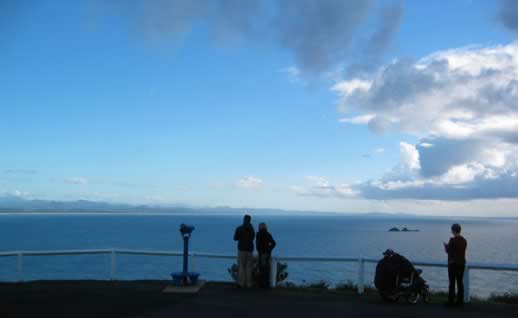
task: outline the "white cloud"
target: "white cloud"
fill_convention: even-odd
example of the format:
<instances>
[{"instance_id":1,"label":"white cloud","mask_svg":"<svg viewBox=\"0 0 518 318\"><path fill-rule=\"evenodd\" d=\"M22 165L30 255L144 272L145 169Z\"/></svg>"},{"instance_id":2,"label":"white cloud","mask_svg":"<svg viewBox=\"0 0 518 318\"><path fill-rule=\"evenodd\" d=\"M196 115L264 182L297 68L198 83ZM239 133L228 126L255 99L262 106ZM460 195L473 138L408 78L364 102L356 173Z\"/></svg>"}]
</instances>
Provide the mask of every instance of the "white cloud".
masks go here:
<instances>
[{"instance_id":1,"label":"white cloud","mask_svg":"<svg viewBox=\"0 0 518 318\"><path fill-rule=\"evenodd\" d=\"M88 180L86 178L82 177L72 177L70 178L65 178L64 181L65 183L70 184L80 185L84 185L88 184Z\"/></svg>"},{"instance_id":2,"label":"white cloud","mask_svg":"<svg viewBox=\"0 0 518 318\"><path fill-rule=\"evenodd\" d=\"M493 156L496 152L488 151L492 155L486 156L484 151L479 151L480 144L471 142L459 143L455 140L437 141L437 147L415 147L409 144L401 143L401 155L400 162L394 169L379 180L365 182L357 185L354 189L358 191L362 197L370 199L415 199L438 200L463 200L505 198L514 198L518 197L516 189L518 185L518 162L514 159L500 167L500 158Z\"/></svg>"},{"instance_id":3,"label":"white cloud","mask_svg":"<svg viewBox=\"0 0 518 318\"><path fill-rule=\"evenodd\" d=\"M362 115L353 117L343 118L339 119L339 122L343 123L358 124L365 124L369 123L369 121L375 117L374 115L366 114L367 115Z\"/></svg>"},{"instance_id":4,"label":"white cloud","mask_svg":"<svg viewBox=\"0 0 518 318\"><path fill-rule=\"evenodd\" d=\"M349 80L341 81L335 84L331 89L346 97L356 93L364 92L364 93L368 92L372 85L372 82L370 81L359 79L353 79Z\"/></svg>"},{"instance_id":5,"label":"white cloud","mask_svg":"<svg viewBox=\"0 0 518 318\"><path fill-rule=\"evenodd\" d=\"M373 150L369 153L362 154L362 157L367 158L371 158L373 156L378 156L382 155L385 151L385 149L380 147Z\"/></svg>"},{"instance_id":6,"label":"white cloud","mask_svg":"<svg viewBox=\"0 0 518 318\"><path fill-rule=\"evenodd\" d=\"M343 183L345 184L332 185L329 181L322 177L316 176L306 176L306 185L302 186L293 186L289 189L294 192L300 196L316 197L327 198L353 198L357 196L357 191L353 189L353 185Z\"/></svg>"},{"instance_id":7,"label":"white cloud","mask_svg":"<svg viewBox=\"0 0 518 318\"><path fill-rule=\"evenodd\" d=\"M9 169L4 171L5 174L14 175L33 175L37 173L37 171L32 169Z\"/></svg>"},{"instance_id":8,"label":"white cloud","mask_svg":"<svg viewBox=\"0 0 518 318\"><path fill-rule=\"evenodd\" d=\"M162 195L156 194L150 194L152 195L148 195L144 196L144 198L145 202L152 203L167 203L168 201L168 199Z\"/></svg>"},{"instance_id":9,"label":"white cloud","mask_svg":"<svg viewBox=\"0 0 518 318\"><path fill-rule=\"evenodd\" d=\"M400 155L401 165L403 169L410 171L412 171L420 169L419 153L416 148L416 147L410 144L405 142L401 142L400 145Z\"/></svg>"},{"instance_id":10,"label":"white cloud","mask_svg":"<svg viewBox=\"0 0 518 318\"><path fill-rule=\"evenodd\" d=\"M337 110L346 114L354 113L356 117L346 118L344 122L367 123L370 129L377 133L394 130L414 135L421 140L415 145L404 142L400 143L400 162L394 169L378 180L366 182L356 187L363 197L378 199L410 198L460 200L465 199L518 197L518 191L512 189L517 185L518 165L518 64L518 42L490 47L468 47L437 52L414 62L397 60L362 78L349 78L332 87L342 97Z\"/></svg>"},{"instance_id":11,"label":"white cloud","mask_svg":"<svg viewBox=\"0 0 518 318\"><path fill-rule=\"evenodd\" d=\"M482 134L498 135L516 131L518 124L518 111L514 102L518 95L518 43L513 43L508 45L485 48L465 48L438 52L415 62L397 60L373 73L368 80L360 79L371 85L350 85L355 79L344 80L333 87L341 96L339 110L344 113L359 112L374 117L369 121L379 121L391 126L396 124L401 131L421 136L425 134L437 137L464 138Z\"/></svg>"},{"instance_id":12,"label":"white cloud","mask_svg":"<svg viewBox=\"0 0 518 318\"><path fill-rule=\"evenodd\" d=\"M16 197L25 198L29 197L32 195L28 192L20 191L18 190L16 190L12 192L11 195Z\"/></svg>"},{"instance_id":13,"label":"white cloud","mask_svg":"<svg viewBox=\"0 0 518 318\"><path fill-rule=\"evenodd\" d=\"M238 186L242 188L249 189L256 188L263 184L263 180L259 178L252 176L245 176L238 181Z\"/></svg>"},{"instance_id":14,"label":"white cloud","mask_svg":"<svg viewBox=\"0 0 518 318\"><path fill-rule=\"evenodd\" d=\"M478 176L484 173L486 169L481 165L477 163L471 164L464 164L450 167L448 171L441 177L441 181L446 184L461 184L470 182L474 180Z\"/></svg>"},{"instance_id":15,"label":"white cloud","mask_svg":"<svg viewBox=\"0 0 518 318\"><path fill-rule=\"evenodd\" d=\"M302 74L299 68L295 66L291 66L289 67L283 68L279 71L282 73L287 74L291 83L304 83L304 81L302 78Z\"/></svg>"}]
</instances>

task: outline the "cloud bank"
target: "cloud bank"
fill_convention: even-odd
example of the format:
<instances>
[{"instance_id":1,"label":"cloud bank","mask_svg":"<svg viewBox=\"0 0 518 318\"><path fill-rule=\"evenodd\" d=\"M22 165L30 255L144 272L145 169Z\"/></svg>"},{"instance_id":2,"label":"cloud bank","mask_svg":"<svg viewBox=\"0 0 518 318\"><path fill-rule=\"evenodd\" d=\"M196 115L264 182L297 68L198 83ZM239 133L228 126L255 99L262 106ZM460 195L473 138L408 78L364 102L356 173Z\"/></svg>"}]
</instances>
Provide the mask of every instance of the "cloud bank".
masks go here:
<instances>
[{"instance_id":1,"label":"cloud bank","mask_svg":"<svg viewBox=\"0 0 518 318\"><path fill-rule=\"evenodd\" d=\"M337 83L333 88L342 98L337 109L347 117L338 120L346 124L365 124L375 133L396 131L414 135L421 140L415 145L404 142L400 144L400 162L394 169L378 180L368 181L354 187L362 197L372 199L411 199L460 200L498 198L518 198L518 42L509 44L490 47L469 47L437 52L416 61L397 60L376 70L367 76L346 79Z\"/></svg>"}]
</instances>

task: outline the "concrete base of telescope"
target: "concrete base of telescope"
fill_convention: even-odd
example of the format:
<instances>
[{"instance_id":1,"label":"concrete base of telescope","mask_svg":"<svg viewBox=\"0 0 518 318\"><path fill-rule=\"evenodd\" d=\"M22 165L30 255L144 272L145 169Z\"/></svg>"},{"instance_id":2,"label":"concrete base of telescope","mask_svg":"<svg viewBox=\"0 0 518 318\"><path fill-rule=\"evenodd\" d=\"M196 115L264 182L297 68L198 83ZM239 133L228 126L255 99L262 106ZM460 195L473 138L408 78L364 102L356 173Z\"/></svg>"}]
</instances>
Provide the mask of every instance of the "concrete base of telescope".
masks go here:
<instances>
[{"instance_id":1,"label":"concrete base of telescope","mask_svg":"<svg viewBox=\"0 0 518 318\"><path fill-rule=\"evenodd\" d=\"M185 286L181 286L169 285L164 288L162 292L165 293L172 293L191 294L195 294L199 292L201 288L205 285L206 281L202 280L199 280L196 285Z\"/></svg>"}]
</instances>

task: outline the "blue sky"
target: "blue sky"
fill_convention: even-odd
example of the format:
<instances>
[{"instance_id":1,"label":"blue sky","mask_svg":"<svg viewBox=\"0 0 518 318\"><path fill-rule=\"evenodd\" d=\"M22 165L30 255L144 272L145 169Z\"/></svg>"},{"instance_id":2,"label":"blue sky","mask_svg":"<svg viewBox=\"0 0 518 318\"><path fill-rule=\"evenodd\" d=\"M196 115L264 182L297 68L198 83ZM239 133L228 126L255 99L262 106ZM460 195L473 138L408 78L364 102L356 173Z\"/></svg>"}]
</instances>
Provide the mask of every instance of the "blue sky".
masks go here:
<instances>
[{"instance_id":1,"label":"blue sky","mask_svg":"<svg viewBox=\"0 0 518 318\"><path fill-rule=\"evenodd\" d=\"M35 198L65 200L86 199L115 202L275 208L353 212L379 211L448 214L462 207L466 214L487 215L518 215L515 206L515 143L493 132L493 126L506 126L505 137L517 133L516 123L495 122L503 118L514 118L518 110L510 101L515 93L510 87L516 74L506 66L490 64L504 53L515 63L513 18L501 17L502 8L512 11L516 6L506 1L366 1L356 5L344 5L338 1L301 1L298 5L268 1L259 2L262 10L249 9L235 1L198 2L174 1L139 2L127 0L114 5L104 1L6 1L0 17L0 71L0 194ZM481 114L482 104L450 108L467 102L442 86L437 77L463 82L460 76L477 66L491 65L506 81L506 91L491 94L507 108ZM480 156L472 147L466 151L474 156L455 160L444 167L428 168L449 156L450 150L490 139ZM457 88L456 92L468 90L483 101L485 84ZM468 80L490 84L496 79L481 79L482 70ZM419 80L436 73L433 84L426 86ZM381 34L372 49L367 44L374 34ZM395 14L383 25L384 10ZM448 60L446 69L435 70L435 65ZM431 93L444 99L430 102ZM358 63L361 72L351 71ZM359 88L351 83L367 83Z\"/></svg>"}]
</instances>

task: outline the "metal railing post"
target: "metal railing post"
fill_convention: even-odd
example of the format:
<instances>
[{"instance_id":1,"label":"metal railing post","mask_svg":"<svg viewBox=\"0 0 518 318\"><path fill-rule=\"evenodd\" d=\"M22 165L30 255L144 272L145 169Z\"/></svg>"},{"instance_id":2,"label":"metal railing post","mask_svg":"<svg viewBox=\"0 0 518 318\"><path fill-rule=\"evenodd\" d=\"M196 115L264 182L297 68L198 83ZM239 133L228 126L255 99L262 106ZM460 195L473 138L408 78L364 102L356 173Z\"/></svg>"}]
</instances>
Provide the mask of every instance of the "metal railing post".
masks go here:
<instances>
[{"instance_id":1,"label":"metal railing post","mask_svg":"<svg viewBox=\"0 0 518 318\"><path fill-rule=\"evenodd\" d=\"M470 303L470 270L469 266L466 265L466 267L464 273L464 302L468 303L469 301Z\"/></svg>"},{"instance_id":2,"label":"metal railing post","mask_svg":"<svg viewBox=\"0 0 518 318\"><path fill-rule=\"evenodd\" d=\"M22 254L21 252L17 254L17 264L18 280L19 282L23 282L24 278L23 277L23 252Z\"/></svg>"},{"instance_id":3,"label":"metal railing post","mask_svg":"<svg viewBox=\"0 0 518 318\"><path fill-rule=\"evenodd\" d=\"M117 251L113 250L111 252L111 265L110 276L110 280L115 280L116 272L116 252Z\"/></svg>"},{"instance_id":4,"label":"metal railing post","mask_svg":"<svg viewBox=\"0 0 518 318\"><path fill-rule=\"evenodd\" d=\"M270 257L270 287L273 288L276 286L277 270L277 260L272 257Z\"/></svg>"},{"instance_id":5,"label":"metal railing post","mask_svg":"<svg viewBox=\"0 0 518 318\"><path fill-rule=\"evenodd\" d=\"M360 293L360 295L364 293L364 262L365 264L363 257L360 257L358 261L358 272L357 291L359 295Z\"/></svg>"}]
</instances>

